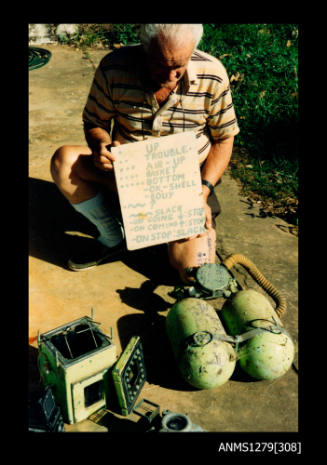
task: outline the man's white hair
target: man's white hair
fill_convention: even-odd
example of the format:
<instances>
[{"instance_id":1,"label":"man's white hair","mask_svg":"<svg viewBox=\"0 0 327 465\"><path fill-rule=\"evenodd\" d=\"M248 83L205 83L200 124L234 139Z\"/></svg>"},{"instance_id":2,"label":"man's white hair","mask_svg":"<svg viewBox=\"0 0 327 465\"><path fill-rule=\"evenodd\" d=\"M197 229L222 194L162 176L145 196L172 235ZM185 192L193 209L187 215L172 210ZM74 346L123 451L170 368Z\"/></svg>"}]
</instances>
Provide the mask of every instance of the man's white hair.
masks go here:
<instances>
[{"instance_id":1,"label":"man's white hair","mask_svg":"<svg viewBox=\"0 0 327 465\"><path fill-rule=\"evenodd\" d=\"M139 35L140 40L146 52L149 48L150 42L155 38L161 35L166 38L173 40L176 45L181 45L185 44L185 39L187 32L191 32L194 40L194 50L200 42L203 32L203 28L202 24L141 24Z\"/></svg>"}]
</instances>

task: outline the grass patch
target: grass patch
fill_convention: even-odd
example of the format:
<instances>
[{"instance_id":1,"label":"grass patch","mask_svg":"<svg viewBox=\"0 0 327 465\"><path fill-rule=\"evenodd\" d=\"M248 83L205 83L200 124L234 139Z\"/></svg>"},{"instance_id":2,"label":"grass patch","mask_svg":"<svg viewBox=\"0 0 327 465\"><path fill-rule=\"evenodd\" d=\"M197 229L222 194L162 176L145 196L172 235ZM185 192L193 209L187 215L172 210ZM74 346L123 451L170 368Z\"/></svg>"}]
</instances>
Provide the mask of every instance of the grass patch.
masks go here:
<instances>
[{"instance_id":1,"label":"grass patch","mask_svg":"<svg viewBox=\"0 0 327 465\"><path fill-rule=\"evenodd\" d=\"M234 104L241 132L235 137L235 151L230 165L232 176L240 180L243 194L262 205L261 212L281 217L292 224L297 226L298 218L298 46L298 26L294 24L204 24L204 35L199 48L220 59L226 68L229 75Z\"/></svg>"}]
</instances>

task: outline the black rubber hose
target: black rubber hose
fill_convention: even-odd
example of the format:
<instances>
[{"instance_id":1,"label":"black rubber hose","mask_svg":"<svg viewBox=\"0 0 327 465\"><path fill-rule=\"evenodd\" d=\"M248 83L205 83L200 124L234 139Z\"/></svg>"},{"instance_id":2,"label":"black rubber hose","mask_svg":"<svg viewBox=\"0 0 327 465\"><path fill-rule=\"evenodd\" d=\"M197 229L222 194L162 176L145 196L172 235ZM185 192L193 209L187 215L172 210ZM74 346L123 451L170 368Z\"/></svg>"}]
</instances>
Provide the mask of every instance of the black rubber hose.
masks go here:
<instances>
[{"instance_id":1,"label":"black rubber hose","mask_svg":"<svg viewBox=\"0 0 327 465\"><path fill-rule=\"evenodd\" d=\"M51 52L45 49L34 47L29 47L29 70L33 70L41 67L48 63L51 57Z\"/></svg>"}]
</instances>

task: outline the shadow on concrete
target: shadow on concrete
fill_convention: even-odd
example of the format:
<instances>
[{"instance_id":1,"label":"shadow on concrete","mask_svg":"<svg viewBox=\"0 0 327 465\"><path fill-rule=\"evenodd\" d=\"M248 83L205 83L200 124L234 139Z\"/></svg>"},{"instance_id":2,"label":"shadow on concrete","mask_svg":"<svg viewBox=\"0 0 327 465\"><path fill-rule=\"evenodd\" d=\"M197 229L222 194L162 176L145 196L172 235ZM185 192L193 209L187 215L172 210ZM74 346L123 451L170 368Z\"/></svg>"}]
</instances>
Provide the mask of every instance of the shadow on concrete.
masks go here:
<instances>
[{"instance_id":1,"label":"shadow on concrete","mask_svg":"<svg viewBox=\"0 0 327 465\"><path fill-rule=\"evenodd\" d=\"M49 262L66 269L66 264L72 250L85 247L91 238L75 235L67 234L67 231L80 233L97 238L98 232L95 226L80 214L73 209L54 183L33 178L29 178L29 254L35 257ZM120 258L126 265L159 284L174 283L178 278L176 273L169 267L166 246L155 246L144 249L129 252Z\"/></svg>"},{"instance_id":2,"label":"shadow on concrete","mask_svg":"<svg viewBox=\"0 0 327 465\"><path fill-rule=\"evenodd\" d=\"M121 261L134 270L140 273L151 280L151 281L154 290L156 286L162 285L173 286L181 283L178 273L170 266L168 258L167 245L162 243L161 245L154 246L129 252L122 257ZM147 291L142 287L141 292ZM144 286L149 286L150 290L150 283L146 285ZM131 302L131 306L133 306Z\"/></svg>"},{"instance_id":3,"label":"shadow on concrete","mask_svg":"<svg viewBox=\"0 0 327 465\"><path fill-rule=\"evenodd\" d=\"M233 373L230 379L232 381L244 383L244 382L248 382L255 383L260 381L253 378L252 378L245 372L243 371L238 363L237 362Z\"/></svg>"},{"instance_id":4,"label":"shadow on concrete","mask_svg":"<svg viewBox=\"0 0 327 465\"><path fill-rule=\"evenodd\" d=\"M85 234L93 236L97 234L96 228L81 215L72 208L69 203L60 192L54 183L32 178L29 178L29 254L35 257L49 262L61 267L66 267L67 258L72 248L78 243L82 245L88 238L73 236L65 233L65 231L78 231Z\"/></svg>"},{"instance_id":5,"label":"shadow on concrete","mask_svg":"<svg viewBox=\"0 0 327 465\"><path fill-rule=\"evenodd\" d=\"M123 289L119 289L116 291L120 296L122 302L126 304L130 307L139 310L141 310L148 314L164 311L171 307L171 303L167 302L160 296L155 293L154 292L158 284L158 282L149 279L143 282L140 288L136 288L126 287Z\"/></svg>"},{"instance_id":6,"label":"shadow on concrete","mask_svg":"<svg viewBox=\"0 0 327 465\"><path fill-rule=\"evenodd\" d=\"M186 391L194 391L196 389L186 383L182 378L178 370L177 364L174 358L167 335L165 325L165 317L154 313L146 313L144 314L135 314L123 316L118 320L117 324L122 350L124 350L132 336L136 335L140 336L143 349L145 366L147 373L147 379L148 383L161 386L170 389ZM151 400L151 393L149 392L145 396Z\"/></svg>"},{"instance_id":7,"label":"shadow on concrete","mask_svg":"<svg viewBox=\"0 0 327 465\"><path fill-rule=\"evenodd\" d=\"M143 431L138 424L130 420L126 419L117 418L115 415L110 412L106 411L104 415L100 420L95 422L99 425L107 428L109 432L138 432Z\"/></svg>"}]
</instances>

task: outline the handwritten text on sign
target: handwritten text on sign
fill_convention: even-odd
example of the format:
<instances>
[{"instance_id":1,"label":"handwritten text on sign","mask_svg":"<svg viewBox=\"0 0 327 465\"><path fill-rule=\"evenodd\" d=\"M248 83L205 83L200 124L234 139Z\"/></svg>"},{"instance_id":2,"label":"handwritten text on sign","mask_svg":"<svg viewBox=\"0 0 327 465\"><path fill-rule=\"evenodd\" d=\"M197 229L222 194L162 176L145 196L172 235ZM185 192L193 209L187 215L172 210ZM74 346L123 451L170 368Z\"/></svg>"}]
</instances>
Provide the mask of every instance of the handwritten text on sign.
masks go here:
<instances>
[{"instance_id":1,"label":"handwritten text on sign","mask_svg":"<svg viewBox=\"0 0 327 465\"><path fill-rule=\"evenodd\" d=\"M116 158L114 165L116 179L126 238L127 246L129 250L137 249L184 238L204 232L205 214L195 133L187 132L155 139L112 147L112 151Z\"/></svg>"}]
</instances>

